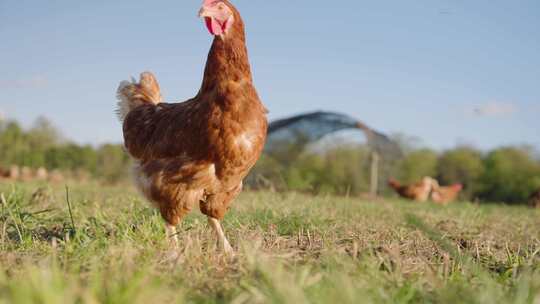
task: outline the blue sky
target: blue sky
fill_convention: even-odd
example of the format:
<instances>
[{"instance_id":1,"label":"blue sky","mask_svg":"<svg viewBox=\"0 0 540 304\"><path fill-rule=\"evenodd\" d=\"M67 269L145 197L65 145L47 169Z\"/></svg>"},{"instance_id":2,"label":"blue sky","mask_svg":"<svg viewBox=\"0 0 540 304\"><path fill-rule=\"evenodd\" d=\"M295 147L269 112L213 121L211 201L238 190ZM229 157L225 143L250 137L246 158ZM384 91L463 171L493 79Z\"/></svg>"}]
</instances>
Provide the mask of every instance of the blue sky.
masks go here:
<instances>
[{"instance_id":1,"label":"blue sky","mask_svg":"<svg viewBox=\"0 0 540 304\"><path fill-rule=\"evenodd\" d=\"M248 45L256 85L272 119L311 110L329 110L349 113L376 129L388 133L399 132L420 137L426 145L439 149L449 148L459 144L472 144L482 149L511 144L530 144L540 148L539 118L540 114L540 0L503 1L495 0L343 1L275 1L236 0L247 25ZM114 115L115 91L119 81L145 70L155 71L167 101L181 101L193 96L199 88L211 38L196 14L202 1L124 1L0 0L0 113L29 125L39 114L50 118L66 137L82 143L121 142L121 128Z\"/></svg>"}]
</instances>

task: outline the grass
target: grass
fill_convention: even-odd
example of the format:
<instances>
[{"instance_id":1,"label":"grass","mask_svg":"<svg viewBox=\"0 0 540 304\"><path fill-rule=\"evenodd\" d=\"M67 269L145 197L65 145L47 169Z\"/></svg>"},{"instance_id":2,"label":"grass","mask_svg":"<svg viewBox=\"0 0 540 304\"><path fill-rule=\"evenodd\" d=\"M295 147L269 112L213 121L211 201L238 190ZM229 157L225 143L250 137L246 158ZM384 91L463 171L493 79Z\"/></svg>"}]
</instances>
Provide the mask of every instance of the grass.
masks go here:
<instances>
[{"instance_id":1,"label":"grass","mask_svg":"<svg viewBox=\"0 0 540 304\"><path fill-rule=\"evenodd\" d=\"M217 253L215 242L204 217L195 210L179 227L182 247L178 260L170 260L163 224L159 215L143 201L133 188L96 185L74 185L70 188L68 205L64 188L44 185L19 185L1 184L0 189L0 303L331 303L540 303L540 212L522 207L459 203L446 207L397 201L368 202L353 198L315 197L292 193L245 192L235 203L224 223L225 230L237 252L233 259Z\"/></svg>"}]
</instances>

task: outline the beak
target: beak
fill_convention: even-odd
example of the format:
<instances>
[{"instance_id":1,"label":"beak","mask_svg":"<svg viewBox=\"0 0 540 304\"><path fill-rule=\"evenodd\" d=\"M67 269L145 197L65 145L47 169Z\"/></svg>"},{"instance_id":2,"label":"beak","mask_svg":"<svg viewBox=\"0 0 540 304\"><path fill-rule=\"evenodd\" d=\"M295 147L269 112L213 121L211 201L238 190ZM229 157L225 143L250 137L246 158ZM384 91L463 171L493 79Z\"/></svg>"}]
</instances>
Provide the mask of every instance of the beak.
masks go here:
<instances>
[{"instance_id":1,"label":"beak","mask_svg":"<svg viewBox=\"0 0 540 304\"><path fill-rule=\"evenodd\" d=\"M198 15L198 17L201 18L203 17L207 17L208 14L206 9L203 7L199 10Z\"/></svg>"}]
</instances>

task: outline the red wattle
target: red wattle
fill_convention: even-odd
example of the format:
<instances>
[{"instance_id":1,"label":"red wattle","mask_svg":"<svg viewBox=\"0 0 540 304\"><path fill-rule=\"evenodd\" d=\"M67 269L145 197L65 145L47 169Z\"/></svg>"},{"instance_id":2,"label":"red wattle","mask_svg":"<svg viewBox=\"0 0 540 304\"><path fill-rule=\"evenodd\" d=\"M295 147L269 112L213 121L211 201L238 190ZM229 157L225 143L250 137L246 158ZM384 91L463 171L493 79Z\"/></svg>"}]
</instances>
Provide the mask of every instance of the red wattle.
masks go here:
<instances>
[{"instance_id":1,"label":"red wattle","mask_svg":"<svg viewBox=\"0 0 540 304\"><path fill-rule=\"evenodd\" d=\"M213 18L209 17L205 17L205 23L209 31L212 35L221 35L224 31L225 27L218 22L218 21Z\"/></svg>"},{"instance_id":2,"label":"red wattle","mask_svg":"<svg viewBox=\"0 0 540 304\"><path fill-rule=\"evenodd\" d=\"M205 22L205 23L209 32L213 35L212 24L211 26L212 22L212 19L210 17L206 17L204 18Z\"/></svg>"}]
</instances>

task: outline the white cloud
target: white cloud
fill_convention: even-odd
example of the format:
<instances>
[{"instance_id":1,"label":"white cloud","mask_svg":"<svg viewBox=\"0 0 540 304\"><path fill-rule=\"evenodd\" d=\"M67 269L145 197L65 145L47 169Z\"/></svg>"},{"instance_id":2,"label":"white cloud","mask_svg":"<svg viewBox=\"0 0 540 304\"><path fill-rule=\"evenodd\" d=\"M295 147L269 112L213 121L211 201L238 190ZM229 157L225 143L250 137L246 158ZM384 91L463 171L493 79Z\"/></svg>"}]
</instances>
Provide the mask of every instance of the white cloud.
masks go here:
<instances>
[{"instance_id":1,"label":"white cloud","mask_svg":"<svg viewBox=\"0 0 540 304\"><path fill-rule=\"evenodd\" d=\"M475 106L467 110L467 114L484 117L501 117L510 116L514 114L518 111L517 107L513 103L497 102L491 102Z\"/></svg>"},{"instance_id":2,"label":"white cloud","mask_svg":"<svg viewBox=\"0 0 540 304\"><path fill-rule=\"evenodd\" d=\"M42 88L47 86L48 82L47 78L40 76L36 76L26 79L0 79L0 88L7 89L20 88L18 89L29 88L33 89L38 88Z\"/></svg>"}]
</instances>

